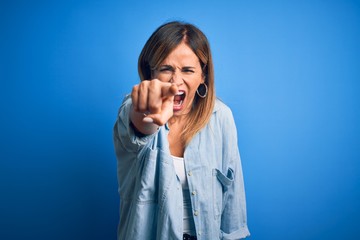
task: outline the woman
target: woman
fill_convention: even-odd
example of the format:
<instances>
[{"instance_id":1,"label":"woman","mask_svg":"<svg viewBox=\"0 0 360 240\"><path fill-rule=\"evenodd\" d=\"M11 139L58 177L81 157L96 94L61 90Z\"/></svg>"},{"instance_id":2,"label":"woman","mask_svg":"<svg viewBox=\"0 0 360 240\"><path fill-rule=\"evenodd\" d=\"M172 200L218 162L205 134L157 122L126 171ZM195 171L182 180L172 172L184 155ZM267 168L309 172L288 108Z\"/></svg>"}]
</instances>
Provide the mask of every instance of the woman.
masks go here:
<instances>
[{"instance_id":1,"label":"woman","mask_svg":"<svg viewBox=\"0 0 360 240\"><path fill-rule=\"evenodd\" d=\"M118 179L120 198L120 220L118 230L118 239L241 239L249 235L246 218L245 192L238 148L236 128L230 109L215 97L213 64L208 40L202 32L193 25L180 22L170 22L159 27L147 41L139 57L138 66L141 82L133 87L131 96L126 97L120 108L118 118L114 128L114 141L118 165Z\"/></svg>"}]
</instances>

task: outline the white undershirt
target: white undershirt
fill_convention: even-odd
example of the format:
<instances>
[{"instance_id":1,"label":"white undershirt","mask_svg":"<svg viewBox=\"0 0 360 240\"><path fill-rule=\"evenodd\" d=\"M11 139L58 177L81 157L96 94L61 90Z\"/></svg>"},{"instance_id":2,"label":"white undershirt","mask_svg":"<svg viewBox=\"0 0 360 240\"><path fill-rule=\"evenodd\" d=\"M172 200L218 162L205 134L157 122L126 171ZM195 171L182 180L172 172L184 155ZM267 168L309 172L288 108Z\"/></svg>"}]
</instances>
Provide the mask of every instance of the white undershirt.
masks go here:
<instances>
[{"instance_id":1,"label":"white undershirt","mask_svg":"<svg viewBox=\"0 0 360 240\"><path fill-rule=\"evenodd\" d=\"M182 186L183 198L183 212L184 216L183 221L183 232L193 236L197 235L196 234L195 226L194 221L192 214L192 209L191 204L190 193L186 176L185 171L184 158L177 157L172 155L174 162L175 171L179 179Z\"/></svg>"}]
</instances>

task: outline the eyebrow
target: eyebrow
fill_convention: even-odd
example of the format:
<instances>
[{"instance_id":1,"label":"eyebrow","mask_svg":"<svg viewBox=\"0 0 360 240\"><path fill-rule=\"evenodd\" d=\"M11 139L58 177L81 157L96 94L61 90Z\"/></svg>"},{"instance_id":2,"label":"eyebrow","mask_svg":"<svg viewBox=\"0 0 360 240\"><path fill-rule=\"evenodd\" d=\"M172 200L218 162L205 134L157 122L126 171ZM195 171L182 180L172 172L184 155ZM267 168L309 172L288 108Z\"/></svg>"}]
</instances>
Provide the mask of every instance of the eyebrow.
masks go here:
<instances>
[{"instance_id":1,"label":"eyebrow","mask_svg":"<svg viewBox=\"0 0 360 240\"><path fill-rule=\"evenodd\" d=\"M160 65L159 69L160 68L172 68L173 70L174 67L170 65ZM183 69L187 69L191 68L195 69L195 67L191 66L185 66L181 68Z\"/></svg>"},{"instance_id":2,"label":"eyebrow","mask_svg":"<svg viewBox=\"0 0 360 240\"><path fill-rule=\"evenodd\" d=\"M159 69L167 69L165 68L171 69L175 69L170 65L161 65L160 64Z\"/></svg>"}]
</instances>

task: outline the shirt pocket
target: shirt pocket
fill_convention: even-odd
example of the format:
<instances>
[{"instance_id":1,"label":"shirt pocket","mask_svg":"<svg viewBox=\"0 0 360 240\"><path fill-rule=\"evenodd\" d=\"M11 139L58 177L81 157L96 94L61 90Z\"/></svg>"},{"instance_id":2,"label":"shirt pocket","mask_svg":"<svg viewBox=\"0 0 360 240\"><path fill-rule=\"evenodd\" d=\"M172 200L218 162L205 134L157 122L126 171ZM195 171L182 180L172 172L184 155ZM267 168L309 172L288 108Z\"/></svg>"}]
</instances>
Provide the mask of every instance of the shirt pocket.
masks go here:
<instances>
[{"instance_id":1,"label":"shirt pocket","mask_svg":"<svg viewBox=\"0 0 360 240\"><path fill-rule=\"evenodd\" d=\"M213 190L214 214L215 219L219 219L220 216L225 206L227 199L227 192L230 186L233 184L234 180L234 171L230 168L227 169L226 175L222 173L219 169L213 169L212 172L212 186Z\"/></svg>"}]
</instances>

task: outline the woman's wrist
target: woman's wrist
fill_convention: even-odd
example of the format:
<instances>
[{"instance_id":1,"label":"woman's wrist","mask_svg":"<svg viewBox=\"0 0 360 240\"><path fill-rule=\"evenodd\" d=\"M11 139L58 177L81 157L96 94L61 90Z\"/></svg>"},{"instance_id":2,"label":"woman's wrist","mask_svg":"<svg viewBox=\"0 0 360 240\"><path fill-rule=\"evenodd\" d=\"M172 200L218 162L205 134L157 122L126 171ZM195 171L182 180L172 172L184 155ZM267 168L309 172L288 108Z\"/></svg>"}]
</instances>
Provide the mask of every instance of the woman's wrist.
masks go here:
<instances>
[{"instance_id":1,"label":"woman's wrist","mask_svg":"<svg viewBox=\"0 0 360 240\"><path fill-rule=\"evenodd\" d=\"M149 122L144 122L143 120L146 116L146 114L138 112L135 111L131 105L130 116L130 118L131 124L138 136L139 135L150 135L154 133L158 130L159 126L153 123Z\"/></svg>"}]
</instances>

